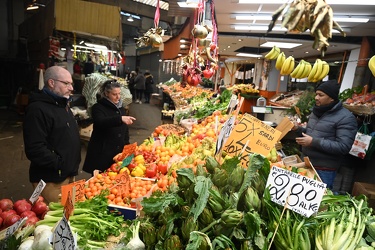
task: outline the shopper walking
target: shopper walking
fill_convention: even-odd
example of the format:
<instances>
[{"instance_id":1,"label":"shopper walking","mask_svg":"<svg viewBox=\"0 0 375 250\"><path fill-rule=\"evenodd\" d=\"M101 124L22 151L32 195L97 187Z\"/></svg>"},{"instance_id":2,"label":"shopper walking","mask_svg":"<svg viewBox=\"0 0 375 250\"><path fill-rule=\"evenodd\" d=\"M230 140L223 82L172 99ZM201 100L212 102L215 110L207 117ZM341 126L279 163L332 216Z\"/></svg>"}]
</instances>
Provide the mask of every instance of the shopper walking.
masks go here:
<instances>
[{"instance_id":1,"label":"shopper walking","mask_svg":"<svg viewBox=\"0 0 375 250\"><path fill-rule=\"evenodd\" d=\"M136 78L137 74L135 71L131 71L131 73L129 75L128 82L129 90L132 95L132 101L135 102L136 100L135 82L135 76Z\"/></svg>"},{"instance_id":2,"label":"shopper walking","mask_svg":"<svg viewBox=\"0 0 375 250\"><path fill-rule=\"evenodd\" d=\"M153 77L149 71L146 71L144 75L145 77L145 103L150 103L151 94L153 93L153 86L154 80L153 82Z\"/></svg>"},{"instance_id":3,"label":"shopper walking","mask_svg":"<svg viewBox=\"0 0 375 250\"><path fill-rule=\"evenodd\" d=\"M134 82L135 82L136 98L136 103L142 104L142 100L145 89L145 78L141 71L139 71L136 76Z\"/></svg>"},{"instance_id":4,"label":"shopper walking","mask_svg":"<svg viewBox=\"0 0 375 250\"><path fill-rule=\"evenodd\" d=\"M339 89L340 87L336 80L332 80L321 83L316 89L315 105L308 121L306 128L299 127L298 129L302 136L296 138L296 142L302 146L302 150L303 156L308 156L312 164L317 171L323 182L326 183L328 188L332 189L334 180L338 169L345 159L345 157L349 152L354 141L357 130L357 122L355 117L350 111L343 107L342 102L338 100Z\"/></svg>"},{"instance_id":5,"label":"shopper walking","mask_svg":"<svg viewBox=\"0 0 375 250\"><path fill-rule=\"evenodd\" d=\"M61 190L61 186L73 182L75 177L78 173L79 166L81 158L81 145L78 125L68 105L73 89L72 77L69 71L59 66L52 66L45 71L44 78L44 89L30 94L29 101L25 114L23 125L23 136L26 156L30 160L29 179L34 189L41 180L47 183L42 194L47 202L58 201Z\"/></svg>"},{"instance_id":6,"label":"shopper walking","mask_svg":"<svg viewBox=\"0 0 375 250\"><path fill-rule=\"evenodd\" d=\"M101 87L101 98L92 108L93 130L88 146L85 161L83 167L84 171L92 174L94 170L98 170L103 171L109 168L114 162L113 157L119 153L122 152L124 145L129 144L129 130L128 125L132 124L135 119L134 117L125 115L126 113L125 109L122 105L121 96L121 84L113 80L108 80Z\"/></svg>"}]
</instances>

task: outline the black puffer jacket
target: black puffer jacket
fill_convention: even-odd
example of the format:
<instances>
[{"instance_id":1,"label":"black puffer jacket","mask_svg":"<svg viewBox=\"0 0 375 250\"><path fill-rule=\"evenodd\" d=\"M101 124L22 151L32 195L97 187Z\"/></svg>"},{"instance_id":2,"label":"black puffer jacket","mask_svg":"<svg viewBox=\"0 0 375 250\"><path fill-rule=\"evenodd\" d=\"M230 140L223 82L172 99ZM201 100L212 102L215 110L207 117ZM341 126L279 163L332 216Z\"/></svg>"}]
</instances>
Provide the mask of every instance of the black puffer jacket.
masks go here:
<instances>
[{"instance_id":1,"label":"black puffer jacket","mask_svg":"<svg viewBox=\"0 0 375 250\"><path fill-rule=\"evenodd\" d=\"M305 132L308 135L313 137L312 145L308 147L302 147L303 156L308 156L313 166L336 169L338 169L344 160L344 156L348 154L354 141L357 130L357 122L355 116L350 111L343 107L341 102L338 102L333 108L325 113L319 118L312 113L307 124Z\"/></svg>"},{"instance_id":2,"label":"black puffer jacket","mask_svg":"<svg viewBox=\"0 0 375 250\"><path fill-rule=\"evenodd\" d=\"M79 128L75 119L71 111L67 106L68 99L50 95L43 91L30 94L29 101L24 118L23 129L23 133L26 155L31 162L30 166L29 175L30 182L38 182L42 179L46 182L60 182L64 180L68 177L77 175L81 158L81 152Z\"/></svg>"},{"instance_id":3,"label":"black puffer jacket","mask_svg":"<svg viewBox=\"0 0 375 250\"><path fill-rule=\"evenodd\" d=\"M126 115L124 107L118 108L106 98L101 98L92 108L93 130L87 151L86 157L83 168L84 172L92 173L95 169L103 171L110 167L114 163L113 158L116 154L122 152L124 145L129 144L129 130L127 125L123 123L121 117Z\"/></svg>"}]
</instances>

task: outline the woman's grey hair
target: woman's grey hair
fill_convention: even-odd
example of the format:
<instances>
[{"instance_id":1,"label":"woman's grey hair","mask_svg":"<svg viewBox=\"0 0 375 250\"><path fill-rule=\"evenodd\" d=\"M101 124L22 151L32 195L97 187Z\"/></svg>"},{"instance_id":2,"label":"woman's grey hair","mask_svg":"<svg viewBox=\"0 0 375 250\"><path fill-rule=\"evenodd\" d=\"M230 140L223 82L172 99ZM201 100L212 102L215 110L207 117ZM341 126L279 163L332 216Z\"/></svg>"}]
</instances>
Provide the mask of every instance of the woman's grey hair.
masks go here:
<instances>
[{"instance_id":1,"label":"woman's grey hair","mask_svg":"<svg viewBox=\"0 0 375 250\"><path fill-rule=\"evenodd\" d=\"M107 93L111 92L112 89L117 88L121 88L121 84L115 80L108 80L106 81L105 81L101 87L100 92L101 96L104 97L105 95L105 93Z\"/></svg>"}]
</instances>

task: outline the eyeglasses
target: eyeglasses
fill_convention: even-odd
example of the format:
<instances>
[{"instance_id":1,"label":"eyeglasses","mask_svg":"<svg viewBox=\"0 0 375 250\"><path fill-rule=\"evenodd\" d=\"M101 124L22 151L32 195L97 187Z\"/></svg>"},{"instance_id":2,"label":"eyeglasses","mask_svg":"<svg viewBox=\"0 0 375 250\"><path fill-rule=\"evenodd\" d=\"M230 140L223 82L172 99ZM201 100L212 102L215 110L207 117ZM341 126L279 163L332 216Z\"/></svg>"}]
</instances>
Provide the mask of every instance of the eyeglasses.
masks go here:
<instances>
[{"instance_id":1,"label":"eyeglasses","mask_svg":"<svg viewBox=\"0 0 375 250\"><path fill-rule=\"evenodd\" d=\"M73 82L69 82L63 81L56 79L52 79L52 80L61 82L62 83L66 85L67 86L74 86L74 83Z\"/></svg>"}]
</instances>

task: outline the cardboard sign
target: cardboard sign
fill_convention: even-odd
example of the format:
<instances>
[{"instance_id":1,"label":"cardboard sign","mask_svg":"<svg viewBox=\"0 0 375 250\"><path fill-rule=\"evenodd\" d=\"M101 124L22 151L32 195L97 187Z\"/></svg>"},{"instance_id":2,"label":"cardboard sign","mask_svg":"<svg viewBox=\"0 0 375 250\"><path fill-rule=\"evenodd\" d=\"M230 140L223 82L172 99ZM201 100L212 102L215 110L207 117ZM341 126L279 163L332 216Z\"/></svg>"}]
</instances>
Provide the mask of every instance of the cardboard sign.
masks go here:
<instances>
[{"instance_id":1,"label":"cardboard sign","mask_svg":"<svg viewBox=\"0 0 375 250\"><path fill-rule=\"evenodd\" d=\"M33 193L29 199L29 200L33 205L37 199L38 199L41 194L43 190L46 185L46 183L42 180L40 180L40 181L35 189Z\"/></svg>"},{"instance_id":2,"label":"cardboard sign","mask_svg":"<svg viewBox=\"0 0 375 250\"><path fill-rule=\"evenodd\" d=\"M75 190L75 195L71 197L74 197L74 201L76 202L84 199L85 195L84 191L85 187L85 180L83 179L78 181L64 185L61 188L61 203L64 207L68 196L68 192L73 193L73 186Z\"/></svg>"},{"instance_id":3,"label":"cardboard sign","mask_svg":"<svg viewBox=\"0 0 375 250\"><path fill-rule=\"evenodd\" d=\"M28 218L26 217L19 220L15 223L7 228L1 231L0 232L0 241L6 239L11 236L21 227L25 224Z\"/></svg>"},{"instance_id":4,"label":"cardboard sign","mask_svg":"<svg viewBox=\"0 0 375 250\"><path fill-rule=\"evenodd\" d=\"M53 233L53 249L56 250L73 250L77 249L77 245L67 219L63 216L63 217L59 222L55 228L54 232Z\"/></svg>"},{"instance_id":5,"label":"cardboard sign","mask_svg":"<svg viewBox=\"0 0 375 250\"><path fill-rule=\"evenodd\" d=\"M223 145L225 145L225 144L231 133L233 129L235 120L236 119L235 116L231 116L224 124L221 130L220 130L216 144L216 146L215 155L216 155L220 152L221 152Z\"/></svg>"},{"instance_id":6,"label":"cardboard sign","mask_svg":"<svg viewBox=\"0 0 375 250\"><path fill-rule=\"evenodd\" d=\"M258 153L266 156L271 150L275 145L279 138L281 134L281 132L270 126L264 123L255 117L245 113L241 120L234 128L223 149L228 155L233 156L238 156L242 152L241 158L241 162L242 166L247 167L249 160L249 153Z\"/></svg>"},{"instance_id":7,"label":"cardboard sign","mask_svg":"<svg viewBox=\"0 0 375 250\"><path fill-rule=\"evenodd\" d=\"M112 187L114 188L116 187L121 195L126 194L127 196L130 192L130 177L128 173L127 172L123 172L116 175L115 180L113 180L117 183Z\"/></svg>"},{"instance_id":8,"label":"cardboard sign","mask_svg":"<svg viewBox=\"0 0 375 250\"><path fill-rule=\"evenodd\" d=\"M73 185L73 192L68 192L68 196L65 202L64 209L64 215L67 220L69 220L70 215L72 215L74 210L74 205L73 198L71 198L75 196L75 188Z\"/></svg>"},{"instance_id":9,"label":"cardboard sign","mask_svg":"<svg viewBox=\"0 0 375 250\"><path fill-rule=\"evenodd\" d=\"M326 183L321 182L275 166L273 166L269 175L266 186L270 188L269 189L272 201L280 205L285 206L289 209L298 213L306 217L310 217L314 213L318 212L319 207L326 188Z\"/></svg>"}]
</instances>

